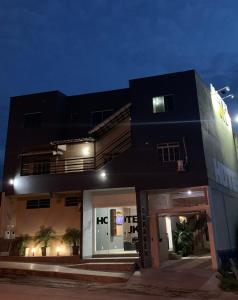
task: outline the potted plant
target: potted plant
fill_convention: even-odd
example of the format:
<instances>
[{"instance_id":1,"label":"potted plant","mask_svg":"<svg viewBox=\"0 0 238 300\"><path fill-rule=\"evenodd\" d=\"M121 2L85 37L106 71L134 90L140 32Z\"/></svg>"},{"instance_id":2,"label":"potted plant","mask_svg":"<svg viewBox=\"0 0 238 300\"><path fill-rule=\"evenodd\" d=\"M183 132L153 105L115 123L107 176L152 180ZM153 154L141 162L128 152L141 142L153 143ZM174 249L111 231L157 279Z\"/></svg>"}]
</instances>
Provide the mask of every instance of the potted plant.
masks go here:
<instances>
[{"instance_id":1,"label":"potted plant","mask_svg":"<svg viewBox=\"0 0 238 300\"><path fill-rule=\"evenodd\" d=\"M16 249L18 253L19 256L25 256L26 249L28 245L28 244L31 240L31 237L27 234L23 235L22 235L15 239L17 240Z\"/></svg>"},{"instance_id":2,"label":"potted plant","mask_svg":"<svg viewBox=\"0 0 238 300\"><path fill-rule=\"evenodd\" d=\"M41 250L42 254L42 256L46 256L46 250L49 244L50 240L55 239L55 232L52 228L51 226L47 227L43 226L41 226L39 231L36 234L34 238L34 240L36 243L37 244L42 244Z\"/></svg>"},{"instance_id":3,"label":"potted plant","mask_svg":"<svg viewBox=\"0 0 238 300\"><path fill-rule=\"evenodd\" d=\"M73 255L78 255L79 249L80 240L81 234L80 230L76 228L67 228L65 234L63 235L63 239L65 243L72 247L72 251Z\"/></svg>"},{"instance_id":4,"label":"potted plant","mask_svg":"<svg viewBox=\"0 0 238 300\"><path fill-rule=\"evenodd\" d=\"M175 248L175 252L183 256L187 256L191 251L193 243L193 234L188 224L184 221L181 223L176 223L177 230L173 231L173 239Z\"/></svg>"}]
</instances>

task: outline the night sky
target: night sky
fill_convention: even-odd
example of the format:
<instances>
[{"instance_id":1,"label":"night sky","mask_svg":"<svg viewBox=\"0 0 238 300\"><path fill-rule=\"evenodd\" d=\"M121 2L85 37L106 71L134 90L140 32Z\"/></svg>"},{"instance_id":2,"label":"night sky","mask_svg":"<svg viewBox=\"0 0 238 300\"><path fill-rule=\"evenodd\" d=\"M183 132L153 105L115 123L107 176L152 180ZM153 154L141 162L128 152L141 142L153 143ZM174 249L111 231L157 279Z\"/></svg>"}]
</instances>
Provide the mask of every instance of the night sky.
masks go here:
<instances>
[{"instance_id":1,"label":"night sky","mask_svg":"<svg viewBox=\"0 0 238 300\"><path fill-rule=\"evenodd\" d=\"M0 121L1 126L0 145L0 155L3 160L8 114L9 97L25 94L53 90L59 90L68 95L128 87L128 79L192 69L196 69L207 83L212 82L218 89L228 84L237 98L225 101L229 106L231 117L238 113L238 88L237 84L238 68L238 1L220 0L0 0L0 106L1 110Z\"/></svg>"}]
</instances>

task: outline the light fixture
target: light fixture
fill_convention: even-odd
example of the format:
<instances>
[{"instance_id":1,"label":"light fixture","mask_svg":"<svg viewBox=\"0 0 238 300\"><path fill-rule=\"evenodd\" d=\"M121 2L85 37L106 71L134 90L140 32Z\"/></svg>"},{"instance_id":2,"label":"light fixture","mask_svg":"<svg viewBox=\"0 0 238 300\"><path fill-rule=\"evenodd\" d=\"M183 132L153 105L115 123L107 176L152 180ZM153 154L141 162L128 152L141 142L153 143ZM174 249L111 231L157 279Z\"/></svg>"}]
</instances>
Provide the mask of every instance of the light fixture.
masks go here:
<instances>
[{"instance_id":1,"label":"light fixture","mask_svg":"<svg viewBox=\"0 0 238 300\"><path fill-rule=\"evenodd\" d=\"M83 155L85 156L89 156L90 152L90 150L88 146L84 146L86 147L83 147L82 152Z\"/></svg>"},{"instance_id":2,"label":"light fixture","mask_svg":"<svg viewBox=\"0 0 238 300\"><path fill-rule=\"evenodd\" d=\"M14 179L10 179L9 182L10 185L14 185Z\"/></svg>"},{"instance_id":3,"label":"light fixture","mask_svg":"<svg viewBox=\"0 0 238 300\"><path fill-rule=\"evenodd\" d=\"M238 123L238 115L236 115L234 119L234 121Z\"/></svg>"},{"instance_id":4,"label":"light fixture","mask_svg":"<svg viewBox=\"0 0 238 300\"><path fill-rule=\"evenodd\" d=\"M188 195L191 195L192 193L191 189L190 191L189 189L187 192Z\"/></svg>"},{"instance_id":5,"label":"light fixture","mask_svg":"<svg viewBox=\"0 0 238 300\"><path fill-rule=\"evenodd\" d=\"M225 94L225 93L230 91L230 87L228 86L226 86L222 88L216 91L219 92L223 94Z\"/></svg>"},{"instance_id":6,"label":"light fixture","mask_svg":"<svg viewBox=\"0 0 238 300\"><path fill-rule=\"evenodd\" d=\"M226 96L221 99L223 100L230 97L232 100L234 97L234 95L232 94L230 94Z\"/></svg>"},{"instance_id":7,"label":"light fixture","mask_svg":"<svg viewBox=\"0 0 238 300\"><path fill-rule=\"evenodd\" d=\"M60 247L58 247L60 246L56 247L57 256L59 256L60 252Z\"/></svg>"},{"instance_id":8,"label":"light fixture","mask_svg":"<svg viewBox=\"0 0 238 300\"><path fill-rule=\"evenodd\" d=\"M106 179L106 172L105 171L101 171L100 176L100 177L104 179L105 177Z\"/></svg>"}]
</instances>

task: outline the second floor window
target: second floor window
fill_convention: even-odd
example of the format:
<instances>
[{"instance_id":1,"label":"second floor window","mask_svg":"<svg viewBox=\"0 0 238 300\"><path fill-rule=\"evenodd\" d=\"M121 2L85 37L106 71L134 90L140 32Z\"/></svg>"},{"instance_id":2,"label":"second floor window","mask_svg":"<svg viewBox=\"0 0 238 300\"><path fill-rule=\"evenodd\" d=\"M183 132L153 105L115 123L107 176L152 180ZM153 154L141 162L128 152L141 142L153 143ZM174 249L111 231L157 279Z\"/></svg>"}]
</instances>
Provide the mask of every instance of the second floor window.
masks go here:
<instances>
[{"instance_id":1,"label":"second floor window","mask_svg":"<svg viewBox=\"0 0 238 300\"><path fill-rule=\"evenodd\" d=\"M180 156L180 147L179 142L172 142L168 143L161 143L157 145L158 154L159 156L159 160L163 162L174 162L181 159Z\"/></svg>"},{"instance_id":2,"label":"second floor window","mask_svg":"<svg viewBox=\"0 0 238 300\"><path fill-rule=\"evenodd\" d=\"M93 127L100 123L107 118L113 113L113 110L112 109L108 109L108 110L95 111L91 112L91 117L92 125Z\"/></svg>"},{"instance_id":3,"label":"second floor window","mask_svg":"<svg viewBox=\"0 0 238 300\"><path fill-rule=\"evenodd\" d=\"M40 112L35 112L33 113L28 113L24 115L24 128L37 128L41 127L42 123L42 113Z\"/></svg>"},{"instance_id":4,"label":"second floor window","mask_svg":"<svg viewBox=\"0 0 238 300\"><path fill-rule=\"evenodd\" d=\"M169 111L173 110L173 96L171 95L166 95L168 96L163 96L153 97L152 100L153 109L153 113L160 113Z\"/></svg>"},{"instance_id":5,"label":"second floor window","mask_svg":"<svg viewBox=\"0 0 238 300\"><path fill-rule=\"evenodd\" d=\"M50 162L46 162L48 161L44 162L34 162L33 165L33 175L48 174L50 173Z\"/></svg>"}]
</instances>

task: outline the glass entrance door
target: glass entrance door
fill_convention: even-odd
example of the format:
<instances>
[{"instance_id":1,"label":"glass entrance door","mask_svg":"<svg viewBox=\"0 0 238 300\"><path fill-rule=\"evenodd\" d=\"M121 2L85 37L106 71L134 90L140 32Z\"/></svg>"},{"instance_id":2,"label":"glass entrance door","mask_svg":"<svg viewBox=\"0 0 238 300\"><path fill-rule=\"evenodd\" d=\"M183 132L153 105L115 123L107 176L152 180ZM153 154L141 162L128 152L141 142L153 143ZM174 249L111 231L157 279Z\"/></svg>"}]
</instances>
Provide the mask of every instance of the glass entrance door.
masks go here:
<instances>
[{"instance_id":1,"label":"glass entrance door","mask_svg":"<svg viewBox=\"0 0 238 300\"><path fill-rule=\"evenodd\" d=\"M95 237L96 235L95 244L95 253L98 254L109 254L109 223L108 208L96 208L95 211Z\"/></svg>"},{"instance_id":2,"label":"glass entrance door","mask_svg":"<svg viewBox=\"0 0 238 300\"><path fill-rule=\"evenodd\" d=\"M138 238L137 215L136 207L115 207L111 208L105 207L107 208L95 208L95 254L123 254L128 252L131 253L136 253L136 243Z\"/></svg>"}]
</instances>

